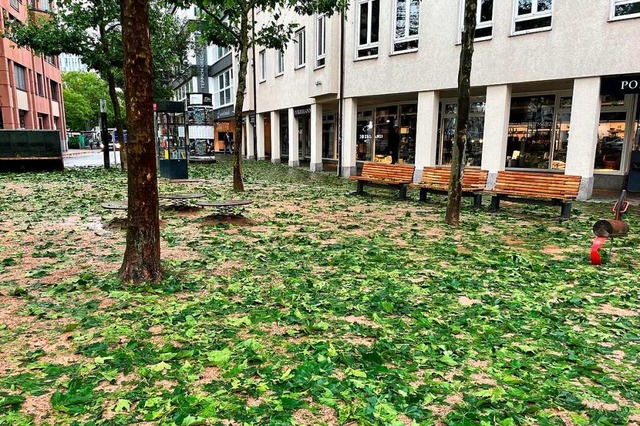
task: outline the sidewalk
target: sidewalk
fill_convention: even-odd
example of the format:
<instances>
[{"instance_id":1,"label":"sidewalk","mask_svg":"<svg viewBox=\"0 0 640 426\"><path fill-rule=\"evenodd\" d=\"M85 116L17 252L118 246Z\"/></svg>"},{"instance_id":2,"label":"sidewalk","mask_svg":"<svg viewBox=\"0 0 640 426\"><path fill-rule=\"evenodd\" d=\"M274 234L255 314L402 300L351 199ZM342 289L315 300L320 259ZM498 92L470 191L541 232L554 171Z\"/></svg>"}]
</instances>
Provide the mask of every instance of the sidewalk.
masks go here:
<instances>
[{"instance_id":1,"label":"sidewalk","mask_svg":"<svg viewBox=\"0 0 640 426\"><path fill-rule=\"evenodd\" d=\"M101 152L99 150L83 149L69 149L68 151L63 153L63 157L71 157L73 156L90 154L97 152Z\"/></svg>"}]
</instances>

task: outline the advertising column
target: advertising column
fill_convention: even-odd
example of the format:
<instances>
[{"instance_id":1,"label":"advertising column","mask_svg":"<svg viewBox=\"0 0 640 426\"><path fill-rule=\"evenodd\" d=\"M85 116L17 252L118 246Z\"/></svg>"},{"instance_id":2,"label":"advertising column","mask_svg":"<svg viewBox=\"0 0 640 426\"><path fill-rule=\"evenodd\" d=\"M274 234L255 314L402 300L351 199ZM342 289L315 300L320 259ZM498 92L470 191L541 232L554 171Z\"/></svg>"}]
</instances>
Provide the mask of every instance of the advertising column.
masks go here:
<instances>
[{"instance_id":1,"label":"advertising column","mask_svg":"<svg viewBox=\"0 0 640 426\"><path fill-rule=\"evenodd\" d=\"M197 161L208 161L215 162L214 145L214 112L212 102L212 95L208 93L187 93L186 121L188 146L190 159Z\"/></svg>"}]
</instances>

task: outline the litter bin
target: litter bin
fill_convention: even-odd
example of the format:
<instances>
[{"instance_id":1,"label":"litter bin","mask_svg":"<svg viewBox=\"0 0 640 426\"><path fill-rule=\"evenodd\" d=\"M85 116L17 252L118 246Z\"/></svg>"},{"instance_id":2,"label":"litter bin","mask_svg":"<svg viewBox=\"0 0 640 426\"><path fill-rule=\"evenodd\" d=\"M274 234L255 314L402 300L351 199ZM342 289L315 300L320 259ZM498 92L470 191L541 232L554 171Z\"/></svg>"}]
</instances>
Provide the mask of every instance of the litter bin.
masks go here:
<instances>
[{"instance_id":1,"label":"litter bin","mask_svg":"<svg viewBox=\"0 0 640 426\"><path fill-rule=\"evenodd\" d=\"M636 150L637 151L632 151L630 161L629 174L628 176L627 191L632 192L640 192L640 151Z\"/></svg>"},{"instance_id":2,"label":"litter bin","mask_svg":"<svg viewBox=\"0 0 640 426\"><path fill-rule=\"evenodd\" d=\"M83 149L85 148L85 144L84 137L81 133L78 137L79 143L79 148Z\"/></svg>"}]
</instances>

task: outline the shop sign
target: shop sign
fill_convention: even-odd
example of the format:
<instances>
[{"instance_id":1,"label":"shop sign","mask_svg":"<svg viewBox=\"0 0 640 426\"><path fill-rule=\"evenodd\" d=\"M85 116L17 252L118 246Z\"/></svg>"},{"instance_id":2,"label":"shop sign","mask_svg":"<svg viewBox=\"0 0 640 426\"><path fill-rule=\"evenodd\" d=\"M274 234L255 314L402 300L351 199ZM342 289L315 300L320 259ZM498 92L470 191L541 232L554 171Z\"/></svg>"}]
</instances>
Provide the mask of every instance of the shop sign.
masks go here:
<instances>
[{"instance_id":1,"label":"shop sign","mask_svg":"<svg viewBox=\"0 0 640 426\"><path fill-rule=\"evenodd\" d=\"M222 108L214 111L214 118L217 120L233 117L234 113L234 107L232 106L227 106L229 107Z\"/></svg>"},{"instance_id":2,"label":"shop sign","mask_svg":"<svg viewBox=\"0 0 640 426\"><path fill-rule=\"evenodd\" d=\"M310 116L311 114L311 107L312 106L309 105L305 106L294 108L294 117L301 117Z\"/></svg>"},{"instance_id":3,"label":"shop sign","mask_svg":"<svg viewBox=\"0 0 640 426\"><path fill-rule=\"evenodd\" d=\"M197 50L196 59L198 90L202 92L208 92L208 77L207 54L207 48L203 45L199 45Z\"/></svg>"},{"instance_id":4,"label":"shop sign","mask_svg":"<svg viewBox=\"0 0 640 426\"><path fill-rule=\"evenodd\" d=\"M602 78L602 85L601 94L633 94L640 93L640 73L635 75L631 75L608 77Z\"/></svg>"}]
</instances>

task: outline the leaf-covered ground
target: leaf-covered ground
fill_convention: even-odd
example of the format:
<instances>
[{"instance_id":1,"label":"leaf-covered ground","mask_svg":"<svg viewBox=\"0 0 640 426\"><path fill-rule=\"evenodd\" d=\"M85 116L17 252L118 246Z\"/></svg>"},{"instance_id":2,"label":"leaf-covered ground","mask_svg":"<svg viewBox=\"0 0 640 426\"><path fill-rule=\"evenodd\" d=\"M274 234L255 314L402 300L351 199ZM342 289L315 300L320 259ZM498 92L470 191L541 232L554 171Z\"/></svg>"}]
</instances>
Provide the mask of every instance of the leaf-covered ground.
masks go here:
<instances>
[{"instance_id":1,"label":"leaf-covered ground","mask_svg":"<svg viewBox=\"0 0 640 426\"><path fill-rule=\"evenodd\" d=\"M166 278L161 284L139 288L123 287L114 280L124 249L123 213L102 210L100 202L125 199L125 175L93 169L38 174L0 175L0 425L68 424L371 425L445 424L456 425L593 425L640 424L640 309L638 305L640 207L634 206L628 218L633 233L616 241L607 265L593 268L588 259L594 220L610 216L611 204L575 203L573 221L559 221L557 208L505 203L499 214L473 211L467 199L460 229L443 226L444 198L425 205L416 200L398 201L385 190L369 190L370 196L351 196L355 183L284 166L253 162L245 163L247 193L240 196L254 201L241 220L217 220L207 211L161 210L162 248ZM230 165L223 164L191 166L191 176L202 183L160 183L162 192L204 192L210 200L237 198L230 190Z\"/></svg>"}]
</instances>

